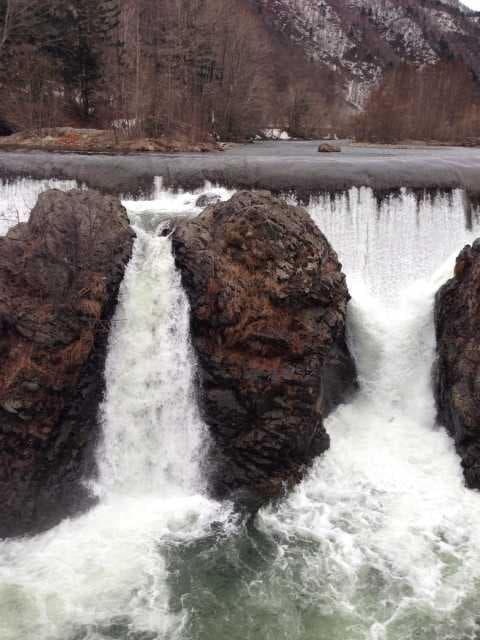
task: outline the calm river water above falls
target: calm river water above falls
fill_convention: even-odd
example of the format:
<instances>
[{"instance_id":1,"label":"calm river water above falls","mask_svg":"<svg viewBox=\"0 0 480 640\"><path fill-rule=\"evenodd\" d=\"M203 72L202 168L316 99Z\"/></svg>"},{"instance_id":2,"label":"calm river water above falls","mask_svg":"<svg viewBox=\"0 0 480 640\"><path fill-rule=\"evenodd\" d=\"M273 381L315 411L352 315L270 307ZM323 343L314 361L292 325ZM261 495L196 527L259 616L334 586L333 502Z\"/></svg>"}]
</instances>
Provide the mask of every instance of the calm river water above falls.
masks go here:
<instances>
[{"instance_id":1,"label":"calm river water above falls","mask_svg":"<svg viewBox=\"0 0 480 640\"><path fill-rule=\"evenodd\" d=\"M250 525L239 521L229 505L208 500L199 470L207 434L196 410L192 382L195 365L188 338L188 305L173 263L169 239L155 234L151 212L195 214L195 194L163 192L160 182L151 202L126 202L139 237L124 281L111 339L107 368L107 393L102 411L104 439L97 453L101 475L92 490L100 496L100 505L83 516L32 539L0 541L0 640L324 640L472 640L480 638L480 493L465 490L459 462L446 432L436 427L430 373L434 351L432 315L434 292L451 275L454 256L480 229L479 220L466 216L462 191L419 200L405 190L378 205L371 190L364 188L312 200L308 209L342 258L353 298L349 313L350 342L359 366L361 390L351 403L340 407L326 422L333 446L313 467L307 479L286 499L261 511ZM0 214L25 216L40 190L50 185L69 189L73 184L26 181L0 186ZM224 199L230 195L225 189L214 190Z\"/></svg>"}]
</instances>

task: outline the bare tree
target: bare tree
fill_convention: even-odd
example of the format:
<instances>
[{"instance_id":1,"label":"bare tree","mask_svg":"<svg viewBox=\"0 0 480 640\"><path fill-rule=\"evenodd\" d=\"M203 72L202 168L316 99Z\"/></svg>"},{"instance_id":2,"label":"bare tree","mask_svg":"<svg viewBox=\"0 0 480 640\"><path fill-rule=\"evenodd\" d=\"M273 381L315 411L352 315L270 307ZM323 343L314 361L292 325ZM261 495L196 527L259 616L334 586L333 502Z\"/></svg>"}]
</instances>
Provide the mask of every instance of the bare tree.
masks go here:
<instances>
[{"instance_id":1,"label":"bare tree","mask_svg":"<svg viewBox=\"0 0 480 640\"><path fill-rule=\"evenodd\" d=\"M9 44L26 41L29 36L35 35L35 30L42 21L48 2L43 3L39 0L0 0L0 57Z\"/></svg>"}]
</instances>

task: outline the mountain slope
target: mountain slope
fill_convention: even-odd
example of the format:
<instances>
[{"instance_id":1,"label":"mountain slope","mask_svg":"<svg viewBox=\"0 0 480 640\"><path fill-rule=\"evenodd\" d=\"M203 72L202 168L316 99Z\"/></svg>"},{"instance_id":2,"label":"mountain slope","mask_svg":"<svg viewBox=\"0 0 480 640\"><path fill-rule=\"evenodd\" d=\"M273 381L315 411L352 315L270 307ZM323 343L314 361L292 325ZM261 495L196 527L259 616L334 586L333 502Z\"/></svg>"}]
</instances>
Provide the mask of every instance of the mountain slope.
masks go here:
<instances>
[{"instance_id":1,"label":"mountain slope","mask_svg":"<svg viewBox=\"0 0 480 640\"><path fill-rule=\"evenodd\" d=\"M418 65L434 63L442 57L461 57L480 77L480 13L472 12L455 0L444 2L435 0L254 0L255 5L269 27L303 48L308 58L325 64L343 76L347 100L358 107L363 104L373 84L377 81L388 66L400 62L408 62Z\"/></svg>"}]
</instances>

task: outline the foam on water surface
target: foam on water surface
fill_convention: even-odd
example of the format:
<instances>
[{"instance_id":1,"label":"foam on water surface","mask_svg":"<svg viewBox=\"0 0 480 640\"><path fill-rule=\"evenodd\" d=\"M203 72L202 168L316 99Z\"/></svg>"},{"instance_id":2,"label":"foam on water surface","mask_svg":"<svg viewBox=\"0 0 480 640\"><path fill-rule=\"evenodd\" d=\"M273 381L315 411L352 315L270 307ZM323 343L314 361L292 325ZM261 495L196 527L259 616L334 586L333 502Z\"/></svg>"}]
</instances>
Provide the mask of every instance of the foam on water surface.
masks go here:
<instances>
[{"instance_id":1,"label":"foam on water surface","mask_svg":"<svg viewBox=\"0 0 480 640\"><path fill-rule=\"evenodd\" d=\"M299 589L308 584L307 607L317 603L317 614L328 619L336 617L332 638L445 638L473 638L478 629L477 610L473 603L479 599L480 561L478 551L480 540L480 496L464 487L461 468L450 437L435 425L435 410L431 389L431 367L434 356L432 317L433 295L453 267L451 261L442 278L417 283L403 294L399 309L385 311L364 287L350 283L353 299L350 317L350 339L359 369L361 390L352 402L339 408L327 421L326 427L332 438L331 450L315 464L307 480L277 509L263 510L258 525L271 536L278 536L283 556L302 554L303 565L297 579Z\"/></svg>"}]
</instances>

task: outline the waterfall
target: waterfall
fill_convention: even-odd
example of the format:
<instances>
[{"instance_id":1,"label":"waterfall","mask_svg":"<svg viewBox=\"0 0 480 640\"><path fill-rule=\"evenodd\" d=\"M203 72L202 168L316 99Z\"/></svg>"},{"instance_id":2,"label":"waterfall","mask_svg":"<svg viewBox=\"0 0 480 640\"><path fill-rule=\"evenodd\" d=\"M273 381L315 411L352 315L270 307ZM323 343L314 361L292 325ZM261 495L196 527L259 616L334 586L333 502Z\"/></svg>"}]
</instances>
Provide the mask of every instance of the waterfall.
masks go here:
<instances>
[{"instance_id":1,"label":"waterfall","mask_svg":"<svg viewBox=\"0 0 480 640\"><path fill-rule=\"evenodd\" d=\"M434 339L432 309L434 293L449 274L453 265L452 259L431 279L420 281L402 291L397 309L386 307L361 284L350 283L353 296L349 322L350 342L358 364L361 389L351 404L341 406L325 423L333 441L330 451L315 464L308 478L278 509L267 508L261 515L259 525L264 534L279 540L276 560L261 595L266 601L274 595L287 602L288 598L279 576L281 558L289 557L288 594L297 591L312 628L330 629L329 638L409 640L416 637L430 640L478 637L477 607L472 604L479 598L480 495L465 488L460 464L448 433L435 425L435 410L431 388L431 368L434 356ZM290 638L310 637L292 630Z\"/></svg>"},{"instance_id":2,"label":"waterfall","mask_svg":"<svg viewBox=\"0 0 480 640\"><path fill-rule=\"evenodd\" d=\"M170 238L147 233L138 227L134 253L124 281L111 335L106 370L108 385L103 411L104 421L104 441L98 456L100 472L100 486L103 492L120 492L139 495L150 493L165 495L194 491L200 483L198 468L199 449L205 434L198 414L193 385L193 356L189 341L189 308L172 255Z\"/></svg>"},{"instance_id":3,"label":"waterfall","mask_svg":"<svg viewBox=\"0 0 480 640\"><path fill-rule=\"evenodd\" d=\"M253 523L243 525L233 518L230 505L217 503L205 497L200 464L206 435L196 407L194 392L195 361L188 334L188 303L172 258L170 239L160 234L165 214L192 215L197 194L167 191L158 180L151 201L125 201L137 233L133 257L126 272L112 329L106 368L107 391L101 413L104 435L97 452L99 475L93 487L100 499L98 507L33 539L0 541L0 640L319 640L476 640L479 636L478 604L480 597L480 495L464 488L460 464L449 436L436 425L430 375L434 357L433 296L451 273L454 256L480 230L479 220L467 221L462 191L419 198L406 189L379 202L367 187L311 199L308 210L340 255L352 295L348 321L349 340L358 364L361 388L350 403L339 407L325 422L333 444L330 451L316 461L304 482L283 500L262 509ZM218 189L219 197L228 198L229 191Z\"/></svg>"},{"instance_id":4,"label":"waterfall","mask_svg":"<svg viewBox=\"0 0 480 640\"><path fill-rule=\"evenodd\" d=\"M159 547L204 536L212 521L227 523L231 509L206 498L199 468L201 449L206 437L194 397L195 363L189 338L189 306L173 259L170 237L162 235L162 216L169 208L186 214L196 212L194 194L185 203L185 195L168 193L158 202L145 203L132 213L137 238L122 286L110 336L106 370L107 390L101 413L104 435L97 453L99 476L91 488L99 495L100 504L84 516L64 522L53 530L29 540L0 541L0 640L97 640L116 637L138 640L175 637L182 625L183 613L169 611L168 571ZM160 222L152 227L151 214L161 213Z\"/></svg>"},{"instance_id":5,"label":"waterfall","mask_svg":"<svg viewBox=\"0 0 480 640\"><path fill-rule=\"evenodd\" d=\"M53 179L45 180L37 180L29 178L22 178L17 180L7 181L0 181L0 235L5 234L10 226L26 221L40 194L49 189L69 190L80 187L78 181Z\"/></svg>"},{"instance_id":6,"label":"waterfall","mask_svg":"<svg viewBox=\"0 0 480 640\"><path fill-rule=\"evenodd\" d=\"M360 276L371 292L384 302L394 303L400 291L420 278L428 278L453 252L458 253L471 234L466 228L471 222L465 208L464 192L458 189L448 193L419 194L403 189L378 201L374 193L369 187L351 189L343 193L312 198L308 207L312 217L330 241L342 260L347 276ZM476 219L474 224L478 231L480 221Z\"/></svg>"},{"instance_id":7,"label":"waterfall","mask_svg":"<svg viewBox=\"0 0 480 640\"><path fill-rule=\"evenodd\" d=\"M290 628L285 637L309 638L309 629L328 630L329 639L389 640L477 638L479 620L474 602L478 600L480 575L480 495L465 488L459 459L445 430L436 425L431 376L435 348L433 309L435 291L452 275L457 251L476 235L466 228L461 191L449 196L438 194L419 203L407 191L386 200L378 209L370 189L359 189L335 198L315 199L310 203L310 213L338 251L345 268L352 299L349 310L349 342L358 366L360 390L352 402L339 407L325 422L333 443L328 454L317 461L309 476L279 508L267 508L260 514L259 527L265 534L278 540L277 556L266 581L267 587L258 594L269 607L273 594L284 602L296 592L310 626L299 631L294 610L288 617ZM288 587L279 579L280 566L288 556Z\"/></svg>"}]
</instances>

